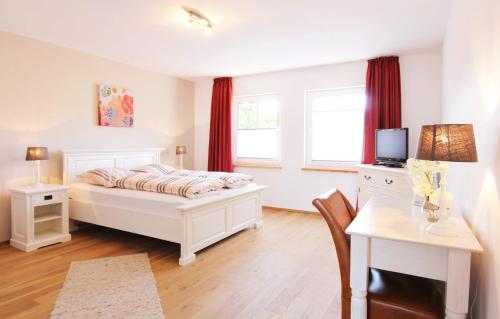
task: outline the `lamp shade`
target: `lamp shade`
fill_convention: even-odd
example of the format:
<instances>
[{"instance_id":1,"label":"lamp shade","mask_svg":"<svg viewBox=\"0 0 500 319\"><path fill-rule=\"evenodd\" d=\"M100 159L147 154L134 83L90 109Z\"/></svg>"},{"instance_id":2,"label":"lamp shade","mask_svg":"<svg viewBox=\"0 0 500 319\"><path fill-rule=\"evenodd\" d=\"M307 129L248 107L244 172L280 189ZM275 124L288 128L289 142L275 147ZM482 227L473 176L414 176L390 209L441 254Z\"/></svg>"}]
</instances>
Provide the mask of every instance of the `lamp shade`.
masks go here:
<instances>
[{"instance_id":1,"label":"lamp shade","mask_svg":"<svg viewBox=\"0 0 500 319\"><path fill-rule=\"evenodd\" d=\"M422 126L417 149L416 158L422 160L438 161L461 162L478 162L473 128L473 124L437 124L435 125L428 125Z\"/></svg>"},{"instance_id":2,"label":"lamp shade","mask_svg":"<svg viewBox=\"0 0 500 319\"><path fill-rule=\"evenodd\" d=\"M48 148L46 147L28 147L27 150L26 155L26 159L27 161L40 160L48 160L49 158Z\"/></svg>"},{"instance_id":3,"label":"lamp shade","mask_svg":"<svg viewBox=\"0 0 500 319\"><path fill-rule=\"evenodd\" d=\"M176 146L176 155L183 155L187 153L187 149L185 145L180 145L182 146Z\"/></svg>"}]
</instances>

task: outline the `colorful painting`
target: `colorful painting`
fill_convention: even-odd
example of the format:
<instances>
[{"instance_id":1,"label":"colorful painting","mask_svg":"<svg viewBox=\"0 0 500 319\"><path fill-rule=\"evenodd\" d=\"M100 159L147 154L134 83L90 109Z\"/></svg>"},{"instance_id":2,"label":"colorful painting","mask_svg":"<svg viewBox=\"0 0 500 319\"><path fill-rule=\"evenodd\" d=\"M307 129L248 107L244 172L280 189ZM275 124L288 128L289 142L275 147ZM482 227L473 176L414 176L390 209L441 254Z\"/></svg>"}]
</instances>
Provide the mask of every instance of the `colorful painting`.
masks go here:
<instances>
[{"instance_id":1,"label":"colorful painting","mask_svg":"<svg viewBox=\"0 0 500 319\"><path fill-rule=\"evenodd\" d=\"M102 126L125 127L133 127L134 107L134 99L127 89L117 87L108 85L99 85L99 98L98 102L99 118L99 125Z\"/></svg>"}]
</instances>

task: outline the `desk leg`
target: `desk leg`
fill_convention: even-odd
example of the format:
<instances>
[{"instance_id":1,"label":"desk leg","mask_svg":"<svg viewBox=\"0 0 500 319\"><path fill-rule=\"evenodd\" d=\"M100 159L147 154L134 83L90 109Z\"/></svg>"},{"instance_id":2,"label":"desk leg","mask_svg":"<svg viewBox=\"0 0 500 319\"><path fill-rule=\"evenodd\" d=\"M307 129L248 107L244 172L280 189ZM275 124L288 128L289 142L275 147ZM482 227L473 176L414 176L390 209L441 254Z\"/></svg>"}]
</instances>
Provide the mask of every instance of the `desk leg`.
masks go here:
<instances>
[{"instance_id":1,"label":"desk leg","mask_svg":"<svg viewBox=\"0 0 500 319\"><path fill-rule=\"evenodd\" d=\"M367 302L366 298L367 294L368 276L369 239L369 238L363 236L351 235L351 258L350 281L350 285L352 293L351 302L351 319L367 319Z\"/></svg>"},{"instance_id":2,"label":"desk leg","mask_svg":"<svg viewBox=\"0 0 500 319\"><path fill-rule=\"evenodd\" d=\"M448 261L446 289L446 319L465 319L468 312L469 289L470 275L471 253L467 251L450 249L448 253Z\"/></svg>"}]
</instances>

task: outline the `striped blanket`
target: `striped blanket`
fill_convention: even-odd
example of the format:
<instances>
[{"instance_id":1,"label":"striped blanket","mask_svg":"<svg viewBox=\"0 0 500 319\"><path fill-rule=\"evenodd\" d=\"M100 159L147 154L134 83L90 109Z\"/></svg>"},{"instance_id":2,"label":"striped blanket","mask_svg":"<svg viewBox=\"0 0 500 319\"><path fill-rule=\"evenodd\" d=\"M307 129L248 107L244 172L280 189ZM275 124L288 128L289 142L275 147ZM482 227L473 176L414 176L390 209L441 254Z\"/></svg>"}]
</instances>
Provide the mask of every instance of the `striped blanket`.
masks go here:
<instances>
[{"instance_id":1,"label":"striped blanket","mask_svg":"<svg viewBox=\"0 0 500 319\"><path fill-rule=\"evenodd\" d=\"M137 190L161 193L183 196L189 198L196 198L218 192L225 185L220 180L185 176L175 176L169 175L159 176L147 173L138 173L127 177L121 178L116 181L116 187L126 189Z\"/></svg>"},{"instance_id":2,"label":"striped blanket","mask_svg":"<svg viewBox=\"0 0 500 319\"><path fill-rule=\"evenodd\" d=\"M179 170L167 165L157 164L151 164L135 168L131 171L139 172L148 173L156 175L168 175L175 176L194 177L210 179L217 179L223 182L225 188L233 188L245 185L251 183L253 180L252 176L244 174L238 173L216 172L199 171L185 170Z\"/></svg>"},{"instance_id":3,"label":"striped blanket","mask_svg":"<svg viewBox=\"0 0 500 319\"><path fill-rule=\"evenodd\" d=\"M169 173L172 175L179 176L193 177L197 177L211 179L217 179L224 183L224 187L229 188L233 188L248 184L252 182L253 178L249 175L237 173L216 172L200 171L182 170L178 170L173 173Z\"/></svg>"}]
</instances>

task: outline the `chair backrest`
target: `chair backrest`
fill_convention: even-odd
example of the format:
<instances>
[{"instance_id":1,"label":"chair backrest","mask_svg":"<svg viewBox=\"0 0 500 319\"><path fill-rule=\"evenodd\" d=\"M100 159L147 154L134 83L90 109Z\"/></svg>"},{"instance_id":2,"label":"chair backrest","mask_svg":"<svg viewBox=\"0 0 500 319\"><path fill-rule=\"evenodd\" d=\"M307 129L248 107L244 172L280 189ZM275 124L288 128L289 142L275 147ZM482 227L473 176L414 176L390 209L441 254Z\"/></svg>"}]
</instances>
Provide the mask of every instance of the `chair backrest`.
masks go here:
<instances>
[{"instance_id":1,"label":"chair backrest","mask_svg":"<svg viewBox=\"0 0 500 319\"><path fill-rule=\"evenodd\" d=\"M341 278L342 312L342 318L350 318L350 304L351 300L350 277L350 239L349 235L345 233L345 230L356 216L356 212L345 196L338 189L333 189L314 199L313 204L320 212L329 226L334 242L339 264Z\"/></svg>"}]
</instances>

